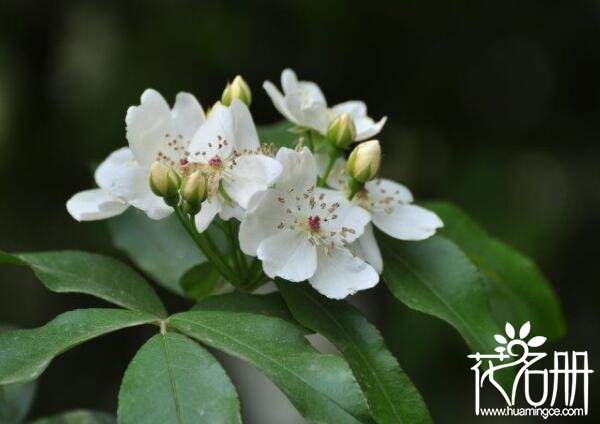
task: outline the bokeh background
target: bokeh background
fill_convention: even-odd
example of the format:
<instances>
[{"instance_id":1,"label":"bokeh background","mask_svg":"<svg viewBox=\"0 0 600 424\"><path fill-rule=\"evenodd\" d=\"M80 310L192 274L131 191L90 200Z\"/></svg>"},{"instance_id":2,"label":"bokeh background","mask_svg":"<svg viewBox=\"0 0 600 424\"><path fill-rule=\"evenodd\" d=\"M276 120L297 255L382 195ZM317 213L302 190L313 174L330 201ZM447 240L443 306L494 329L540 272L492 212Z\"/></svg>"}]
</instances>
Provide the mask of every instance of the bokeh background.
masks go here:
<instances>
[{"instance_id":1,"label":"bokeh background","mask_svg":"<svg viewBox=\"0 0 600 424\"><path fill-rule=\"evenodd\" d=\"M443 0L351 1L97 1L17 1L0 1L0 249L18 251L73 248L123 256L112 247L105 223L78 224L65 212L64 203L72 193L93 185L92 166L125 142L124 114L146 87L158 88L170 102L179 90L192 91L206 107L218 98L227 80L241 72L255 92L252 108L257 123L270 123L281 119L260 87L265 78L276 82L283 67L293 67L301 78L318 81L331 104L348 99L365 99L372 117L390 117L380 137L386 155L383 173L410 186L418 199L447 199L459 204L495 235L535 258L561 297L569 327L567 336L547 349L588 350L592 356L591 368L598 367L598 319L600 204L600 2L571 0L538 1L526 0L450 1ZM449 326L401 306L380 287L358 299L372 319L385 329L385 338L424 396L437 422L481 422L473 416L473 388L467 348ZM31 418L72 408L91 408L115 412L120 379L131 356L153 330L137 329L99 338L58 358L42 376ZM36 327L69 308L100 305L88 297L56 295L45 291L29 271L5 266L0 269L0 321ZM242 389L243 409L250 423L298 422L285 400L258 375L236 362L229 365ZM590 390L591 417L597 416L599 380L592 376ZM161 290L172 310L188 305Z\"/></svg>"}]
</instances>

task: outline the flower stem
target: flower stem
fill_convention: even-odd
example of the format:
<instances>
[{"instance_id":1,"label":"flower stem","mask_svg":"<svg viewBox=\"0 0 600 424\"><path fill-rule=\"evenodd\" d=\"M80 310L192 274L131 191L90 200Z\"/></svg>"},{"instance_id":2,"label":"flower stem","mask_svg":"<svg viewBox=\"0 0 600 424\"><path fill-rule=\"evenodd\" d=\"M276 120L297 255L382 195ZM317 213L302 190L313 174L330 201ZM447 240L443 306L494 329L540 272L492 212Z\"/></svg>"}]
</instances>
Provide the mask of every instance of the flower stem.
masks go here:
<instances>
[{"instance_id":1,"label":"flower stem","mask_svg":"<svg viewBox=\"0 0 600 424\"><path fill-rule=\"evenodd\" d=\"M319 184L320 187L327 187L327 181L330 174L333 168L335 162L337 158L337 156L333 155L329 155L329 157L327 165L323 175L320 179Z\"/></svg>"},{"instance_id":2,"label":"flower stem","mask_svg":"<svg viewBox=\"0 0 600 424\"><path fill-rule=\"evenodd\" d=\"M197 231L194 223L178 206L175 210L178 218L198 247L206 257L212 263L222 276L234 285L240 285L240 280L233 269L223 260L223 255L219 252L214 243L206 234L200 233Z\"/></svg>"}]
</instances>

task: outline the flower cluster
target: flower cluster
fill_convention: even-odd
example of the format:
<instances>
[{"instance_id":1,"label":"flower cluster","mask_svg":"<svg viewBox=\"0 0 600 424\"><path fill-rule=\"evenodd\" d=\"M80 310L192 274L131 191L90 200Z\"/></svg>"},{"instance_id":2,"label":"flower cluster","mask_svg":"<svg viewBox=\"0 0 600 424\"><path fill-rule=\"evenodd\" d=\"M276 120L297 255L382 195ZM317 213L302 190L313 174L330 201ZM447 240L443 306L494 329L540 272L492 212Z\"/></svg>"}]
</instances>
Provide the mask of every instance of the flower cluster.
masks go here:
<instances>
[{"instance_id":1,"label":"flower cluster","mask_svg":"<svg viewBox=\"0 0 600 424\"><path fill-rule=\"evenodd\" d=\"M292 282L307 281L326 297L339 299L377 284L383 264L372 226L400 240L421 240L430 237L443 224L435 214L414 204L411 192L403 185L378 177L381 155L380 142L369 139L380 132L386 121L385 117L376 122L368 114L364 102L350 101L329 107L320 87L314 82L300 81L292 70L286 69L281 76L282 93L268 80L263 86L276 108L294 126L290 129L299 135L296 149L282 147L276 153L272 145L262 145L248 107L252 97L250 88L239 75L225 88L222 98L206 113L194 96L188 93L179 93L172 108L157 91L149 89L142 94L140 104L129 108L125 119L128 146L111 153L95 172L96 188L75 194L67 203L67 209L75 219L83 221L109 218L122 213L130 206L140 209L153 219L162 219L175 212L224 276L233 284L247 282L253 287L269 279L279 278ZM212 243L202 237L214 220L240 222L232 249L239 249L237 272L229 272L229 260L211 249ZM246 266L246 255L256 257L262 267L258 280L254 276L255 266ZM357 143L346 160L347 151ZM248 273L245 279L236 274Z\"/></svg>"}]
</instances>

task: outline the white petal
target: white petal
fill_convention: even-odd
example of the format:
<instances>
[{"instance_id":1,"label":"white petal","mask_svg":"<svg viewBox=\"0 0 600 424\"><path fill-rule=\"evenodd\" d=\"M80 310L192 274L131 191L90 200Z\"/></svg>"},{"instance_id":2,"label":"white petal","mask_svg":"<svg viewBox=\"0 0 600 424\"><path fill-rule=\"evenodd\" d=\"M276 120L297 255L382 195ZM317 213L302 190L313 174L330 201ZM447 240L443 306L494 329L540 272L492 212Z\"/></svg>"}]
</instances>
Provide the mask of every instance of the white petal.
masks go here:
<instances>
[{"instance_id":1,"label":"white petal","mask_svg":"<svg viewBox=\"0 0 600 424\"><path fill-rule=\"evenodd\" d=\"M311 92L320 93L315 91L313 86L304 86L310 89L303 91L297 91L286 95L285 100L287 109L295 119L299 125L313 129L325 135L329 121L326 103L323 102L312 96Z\"/></svg>"},{"instance_id":2,"label":"white petal","mask_svg":"<svg viewBox=\"0 0 600 424\"><path fill-rule=\"evenodd\" d=\"M190 161L199 162L207 162L214 157L226 158L233 152L235 140L233 118L231 109L220 104L214 106L209 116L205 122L196 132L189 145Z\"/></svg>"},{"instance_id":3,"label":"white petal","mask_svg":"<svg viewBox=\"0 0 600 424\"><path fill-rule=\"evenodd\" d=\"M380 132L387 121L387 117L381 118L378 122L374 122L372 119L368 117L360 120L356 123L356 141L361 141L366 140L376 135Z\"/></svg>"},{"instance_id":4,"label":"white petal","mask_svg":"<svg viewBox=\"0 0 600 424\"><path fill-rule=\"evenodd\" d=\"M333 106L333 110L335 111L337 115L344 113L350 114L353 119L360 118L366 116L367 112L367 108L365 103L361 101L346 101Z\"/></svg>"},{"instance_id":5,"label":"white petal","mask_svg":"<svg viewBox=\"0 0 600 424\"><path fill-rule=\"evenodd\" d=\"M289 111L286 104L285 99L282 93L278 90L274 84L269 81L265 81L263 84L263 87L271 99L276 109L289 121L298 125L299 124L296 119Z\"/></svg>"},{"instance_id":6,"label":"white petal","mask_svg":"<svg viewBox=\"0 0 600 424\"><path fill-rule=\"evenodd\" d=\"M375 203L385 201L386 198L393 198L393 203L399 201L403 203L412 203L414 199L412 194L406 186L387 179L376 179L366 183L365 186L368 192L368 196L369 200Z\"/></svg>"},{"instance_id":7,"label":"white petal","mask_svg":"<svg viewBox=\"0 0 600 424\"><path fill-rule=\"evenodd\" d=\"M302 193L311 187L316 185L317 175L317 167L315 159L309 149L305 147L299 151L283 147L277 152L276 159L282 164L283 170L275 184L278 190L286 192L292 189L297 193Z\"/></svg>"},{"instance_id":8,"label":"white petal","mask_svg":"<svg viewBox=\"0 0 600 424\"><path fill-rule=\"evenodd\" d=\"M334 219L323 220L320 225L326 233L335 232L339 243L351 243L363 234L365 226L370 222L370 213L362 208L351 203L346 198L342 192L328 189L317 188L314 195L317 199L330 205L337 203L337 207L333 213L338 216ZM345 234L341 233L343 228L349 229ZM321 217L327 216L327 214Z\"/></svg>"},{"instance_id":9,"label":"white petal","mask_svg":"<svg viewBox=\"0 0 600 424\"><path fill-rule=\"evenodd\" d=\"M251 256L255 256L259 245L262 241L278 233L278 226L286 217L281 207L274 207L278 201L279 192L272 190L268 190L263 192L257 192L250 200L248 204L248 208L240 226L239 236L240 246L243 252Z\"/></svg>"},{"instance_id":10,"label":"white petal","mask_svg":"<svg viewBox=\"0 0 600 424\"><path fill-rule=\"evenodd\" d=\"M171 112L171 115L177 134L181 134L185 140L189 142L199 127L205 120L205 114L203 109L195 97L189 93L181 92L177 94L174 106Z\"/></svg>"},{"instance_id":11,"label":"white petal","mask_svg":"<svg viewBox=\"0 0 600 424\"><path fill-rule=\"evenodd\" d=\"M99 188L80 192L71 197L67 202L66 206L68 211L75 220L82 221L88 221L106 219L123 213L127 209L128 204L112 196L105 190Z\"/></svg>"},{"instance_id":12,"label":"white petal","mask_svg":"<svg viewBox=\"0 0 600 424\"><path fill-rule=\"evenodd\" d=\"M302 232L288 231L283 230L260 243L257 253L258 258L262 261L265 274L271 278L280 277L288 281L297 282L305 280L313 275L317 266L317 258L316 247L309 242L306 234Z\"/></svg>"},{"instance_id":13,"label":"white petal","mask_svg":"<svg viewBox=\"0 0 600 424\"><path fill-rule=\"evenodd\" d=\"M166 149L165 135L175 136L169 106L162 96L156 91L152 89L146 89L141 97L141 102L139 106L133 106L128 109L126 117L127 133L127 138L130 146L137 160L141 165L148 166L154 161L158 152Z\"/></svg>"},{"instance_id":14,"label":"white petal","mask_svg":"<svg viewBox=\"0 0 600 424\"><path fill-rule=\"evenodd\" d=\"M351 246L350 249L358 256L362 258L374 268L379 275L383 270L383 261L377 241L374 235L373 226L369 223L365 228L363 235L356 240Z\"/></svg>"},{"instance_id":15,"label":"white petal","mask_svg":"<svg viewBox=\"0 0 600 424\"><path fill-rule=\"evenodd\" d=\"M228 202L222 202L222 209L219 213L219 216L222 220L227 221L233 218L237 219L239 222L243 219L245 211L240 206L236 204L232 205L228 204Z\"/></svg>"},{"instance_id":16,"label":"white petal","mask_svg":"<svg viewBox=\"0 0 600 424\"><path fill-rule=\"evenodd\" d=\"M422 240L431 237L443 224L439 217L434 213L424 208L414 205L396 205L390 213L384 211L374 212L371 213L373 223L382 231L395 238L403 240Z\"/></svg>"},{"instance_id":17,"label":"white petal","mask_svg":"<svg viewBox=\"0 0 600 424\"><path fill-rule=\"evenodd\" d=\"M296 90L298 84L298 80L296 74L291 68L287 68L282 71L281 78L281 83L283 91L286 94Z\"/></svg>"},{"instance_id":18,"label":"white petal","mask_svg":"<svg viewBox=\"0 0 600 424\"><path fill-rule=\"evenodd\" d=\"M220 200L216 195L211 198L206 200L201 204L201 208L199 213L195 217L195 221L196 227L199 232L204 232L208 227L214 218L222 209L222 205Z\"/></svg>"},{"instance_id":19,"label":"white petal","mask_svg":"<svg viewBox=\"0 0 600 424\"><path fill-rule=\"evenodd\" d=\"M318 291L322 294L330 298L337 299L342 299L349 295L353 294L360 290L368 289L376 285L379 280L379 276L373 267L358 257L353 256L347 249L341 249L338 248L331 250L329 256L319 252L318 265L315 274L309 278L309 283Z\"/></svg>"},{"instance_id":20,"label":"white petal","mask_svg":"<svg viewBox=\"0 0 600 424\"><path fill-rule=\"evenodd\" d=\"M123 147L113 152L99 165L94 174L95 180L98 186L104 189L112 192L117 196L122 196L118 192L118 187L123 179L127 179L130 169L137 166L132 152L128 147Z\"/></svg>"},{"instance_id":21,"label":"white petal","mask_svg":"<svg viewBox=\"0 0 600 424\"><path fill-rule=\"evenodd\" d=\"M266 190L279 176L282 171L282 165L276 160L267 156L258 155L245 155L236 159L236 164L226 176L223 181L223 187L229 196L244 208L247 208L250 198L258 191Z\"/></svg>"},{"instance_id":22,"label":"white petal","mask_svg":"<svg viewBox=\"0 0 600 424\"><path fill-rule=\"evenodd\" d=\"M260 147L260 144L256 128L249 110L245 103L236 98L232 102L230 107L233 117L235 145L238 150L248 149L249 150L254 150Z\"/></svg>"}]
</instances>

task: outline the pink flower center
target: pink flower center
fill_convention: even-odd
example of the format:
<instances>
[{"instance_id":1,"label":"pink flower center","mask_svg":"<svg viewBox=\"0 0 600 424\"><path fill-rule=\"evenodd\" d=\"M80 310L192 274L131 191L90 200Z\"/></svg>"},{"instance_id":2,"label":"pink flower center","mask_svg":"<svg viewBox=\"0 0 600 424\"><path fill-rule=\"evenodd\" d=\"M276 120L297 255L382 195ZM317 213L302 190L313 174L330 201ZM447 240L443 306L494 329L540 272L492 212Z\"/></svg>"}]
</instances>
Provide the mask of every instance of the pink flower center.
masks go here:
<instances>
[{"instance_id":1,"label":"pink flower center","mask_svg":"<svg viewBox=\"0 0 600 424\"><path fill-rule=\"evenodd\" d=\"M216 169L221 167L222 165L222 160L218 155L213 157L208 161L209 166Z\"/></svg>"},{"instance_id":2,"label":"pink flower center","mask_svg":"<svg viewBox=\"0 0 600 424\"><path fill-rule=\"evenodd\" d=\"M187 159L183 158L185 159L180 159L180 166L185 166L189 163Z\"/></svg>"},{"instance_id":3,"label":"pink flower center","mask_svg":"<svg viewBox=\"0 0 600 424\"><path fill-rule=\"evenodd\" d=\"M320 222L321 220L319 216L309 216L308 219L308 226L310 227L311 231L318 231L320 228Z\"/></svg>"}]
</instances>

